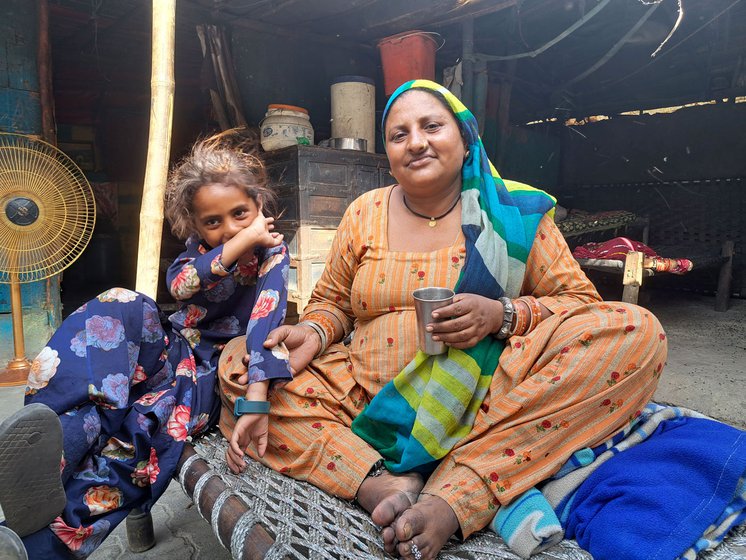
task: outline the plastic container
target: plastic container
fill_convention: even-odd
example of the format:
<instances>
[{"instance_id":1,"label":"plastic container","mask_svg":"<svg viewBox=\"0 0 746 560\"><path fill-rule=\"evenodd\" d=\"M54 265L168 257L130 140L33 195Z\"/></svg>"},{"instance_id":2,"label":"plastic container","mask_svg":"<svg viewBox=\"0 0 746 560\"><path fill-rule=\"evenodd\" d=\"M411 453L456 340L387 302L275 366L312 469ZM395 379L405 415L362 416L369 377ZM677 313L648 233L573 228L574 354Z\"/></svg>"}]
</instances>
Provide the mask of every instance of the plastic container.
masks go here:
<instances>
[{"instance_id":1,"label":"plastic container","mask_svg":"<svg viewBox=\"0 0 746 560\"><path fill-rule=\"evenodd\" d=\"M417 30L413 30L387 37L379 41L377 45L381 56L383 71L385 96L391 95L400 84L415 79L435 80L435 56L437 45L434 34Z\"/></svg>"},{"instance_id":2,"label":"plastic container","mask_svg":"<svg viewBox=\"0 0 746 560\"><path fill-rule=\"evenodd\" d=\"M261 131L261 145L266 152L297 144L306 145L314 145L314 133L307 110L301 107L279 104L270 104L260 125Z\"/></svg>"},{"instance_id":3,"label":"plastic container","mask_svg":"<svg viewBox=\"0 0 746 560\"><path fill-rule=\"evenodd\" d=\"M331 87L331 132L332 138L358 138L366 140L368 152L375 153L375 87L373 79L362 76L340 76L333 81Z\"/></svg>"}]
</instances>

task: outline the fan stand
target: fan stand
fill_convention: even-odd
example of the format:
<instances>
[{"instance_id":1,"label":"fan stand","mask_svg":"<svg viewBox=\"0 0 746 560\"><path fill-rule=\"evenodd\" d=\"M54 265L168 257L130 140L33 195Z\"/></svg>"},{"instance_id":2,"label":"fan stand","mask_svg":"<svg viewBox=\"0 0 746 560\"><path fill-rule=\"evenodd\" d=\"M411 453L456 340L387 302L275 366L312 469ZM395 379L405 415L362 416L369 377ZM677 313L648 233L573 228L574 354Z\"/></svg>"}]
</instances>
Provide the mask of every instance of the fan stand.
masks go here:
<instances>
[{"instance_id":1,"label":"fan stand","mask_svg":"<svg viewBox=\"0 0 746 560\"><path fill-rule=\"evenodd\" d=\"M12 328L14 347L14 356L0 373L0 387L4 387L26 385L31 363L25 356L22 302L21 290L19 278L17 273L10 273L10 288L11 310ZM12 259L13 268L17 267L17 259ZM18 215L26 216L26 212L22 208Z\"/></svg>"},{"instance_id":2,"label":"fan stand","mask_svg":"<svg viewBox=\"0 0 746 560\"><path fill-rule=\"evenodd\" d=\"M21 290L20 285L16 276L14 276L11 282L10 287L12 320L14 347L14 358L9 361L6 368L0 372L0 386L17 386L26 384L31 364L25 357L25 352L23 332L23 324L21 294Z\"/></svg>"},{"instance_id":3,"label":"fan stand","mask_svg":"<svg viewBox=\"0 0 746 560\"><path fill-rule=\"evenodd\" d=\"M5 369L0 372L0 387L16 386L25 385L30 371L31 363L26 359L25 354L21 289L18 274L14 273L10 275L11 312L14 347L14 357L8 363ZM17 266L17 260L13 259L13 264Z\"/></svg>"},{"instance_id":4,"label":"fan stand","mask_svg":"<svg viewBox=\"0 0 746 560\"><path fill-rule=\"evenodd\" d=\"M21 284L25 282L37 282L60 272L76 259L89 243L95 224L95 200L90 185L82 172L70 158L50 144L22 135L0 133L0 233L0 283L10 285L14 356L0 372L0 386L25 385L33 366L25 356Z\"/></svg>"}]
</instances>

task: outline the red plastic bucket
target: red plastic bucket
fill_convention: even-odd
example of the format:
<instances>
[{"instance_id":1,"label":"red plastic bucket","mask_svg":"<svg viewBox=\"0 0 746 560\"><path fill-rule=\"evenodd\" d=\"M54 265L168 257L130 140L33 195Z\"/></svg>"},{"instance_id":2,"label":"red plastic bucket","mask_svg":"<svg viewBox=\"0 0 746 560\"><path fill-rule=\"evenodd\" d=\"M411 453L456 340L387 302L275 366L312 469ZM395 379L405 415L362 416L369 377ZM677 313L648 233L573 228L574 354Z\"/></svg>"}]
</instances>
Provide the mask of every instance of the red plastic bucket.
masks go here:
<instances>
[{"instance_id":1,"label":"red plastic bucket","mask_svg":"<svg viewBox=\"0 0 746 560\"><path fill-rule=\"evenodd\" d=\"M438 46L432 34L417 30L413 30L387 37L379 41L377 45L381 55L384 81L385 96L392 94L398 86L407 81L415 79L435 80L435 54Z\"/></svg>"}]
</instances>

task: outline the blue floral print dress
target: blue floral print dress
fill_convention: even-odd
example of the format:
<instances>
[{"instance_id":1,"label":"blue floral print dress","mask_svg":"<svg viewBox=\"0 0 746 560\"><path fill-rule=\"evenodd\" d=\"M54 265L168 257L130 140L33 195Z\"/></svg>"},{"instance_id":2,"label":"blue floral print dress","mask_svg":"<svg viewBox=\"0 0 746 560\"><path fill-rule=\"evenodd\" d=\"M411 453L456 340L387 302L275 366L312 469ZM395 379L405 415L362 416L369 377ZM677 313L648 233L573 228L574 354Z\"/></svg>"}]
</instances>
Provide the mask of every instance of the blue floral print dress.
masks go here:
<instances>
[{"instance_id":1,"label":"blue floral print dress","mask_svg":"<svg viewBox=\"0 0 746 560\"><path fill-rule=\"evenodd\" d=\"M219 418L220 401L216 391L216 368L220 350L229 339L246 333L250 365L250 381L291 379L286 352L262 347L269 331L285 322L289 258L286 245L256 251L252 257L226 270L219 262L223 247L211 248L191 237L185 250L168 269L167 280L171 293L182 305L162 326L157 305L147 296L122 288L112 288L77 309L65 321L33 362L26 392L25 404L42 402L59 414L64 433L62 473L67 499L65 510L49 527L23 538L30 558L83 558L89 555L133 508L149 509L166 489L176 469L186 438L212 428Z\"/></svg>"}]
</instances>

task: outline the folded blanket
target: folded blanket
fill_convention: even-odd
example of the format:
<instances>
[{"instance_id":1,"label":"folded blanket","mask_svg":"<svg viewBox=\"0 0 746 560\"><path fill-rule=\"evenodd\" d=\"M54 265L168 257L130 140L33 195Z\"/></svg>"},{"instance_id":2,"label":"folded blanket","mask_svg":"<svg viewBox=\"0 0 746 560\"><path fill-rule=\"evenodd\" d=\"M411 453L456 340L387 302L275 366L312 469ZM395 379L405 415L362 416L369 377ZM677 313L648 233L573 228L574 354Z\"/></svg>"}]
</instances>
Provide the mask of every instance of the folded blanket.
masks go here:
<instances>
[{"instance_id":1,"label":"folded blanket","mask_svg":"<svg viewBox=\"0 0 746 560\"><path fill-rule=\"evenodd\" d=\"M662 422L648 439L608 460L583 482L568 505L565 527L567 537L576 539L579 545L598 559L631 560L650 559L663 560L679 558L688 549L697 546L700 539L734 501L743 501L743 497L737 494L743 490L742 478L746 472L746 433L722 423L707 419L683 417ZM744 517L737 514L732 521Z\"/></svg>"},{"instance_id":2,"label":"folded blanket","mask_svg":"<svg viewBox=\"0 0 746 560\"><path fill-rule=\"evenodd\" d=\"M499 508L490 526L493 531L502 537L511 550L523 558L527 558L551 547L563 540L564 532L557 516L549 503L540 491L535 488L531 488L517 498L508 506Z\"/></svg>"},{"instance_id":3,"label":"folded blanket","mask_svg":"<svg viewBox=\"0 0 746 560\"><path fill-rule=\"evenodd\" d=\"M539 492L533 489L499 510L491 526L516 553L526 558L552 545L563 537L573 538L596 558L631 559L695 558L698 552L717 546L731 528L746 521L746 433L693 411L675 407L666 407L651 403L640 417L623 430L596 448L579 450Z\"/></svg>"},{"instance_id":4,"label":"folded blanket","mask_svg":"<svg viewBox=\"0 0 746 560\"><path fill-rule=\"evenodd\" d=\"M655 251L643 243L623 237L617 237L604 242L590 242L575 248L572 253L576 259L587 259L612 260L624 262L627 254L631 251L642 252L645 258L644 267L659 273L665 272L679 275L684 274L692 270L694 264L690 259L682 258L667 258L659 256Z\"/></svg>"},{"instance_id":5,"label":"folded blanket","mask_svg":"<svg viewBox=\"0 0 746 560\"><path fill-rule=\"evenodd\" d=\"M584 448L575 452L561 469L543 485L543 493L535 488L530 489L506 506L500 507L489 527L504 540L511 550L523 558L527 558L549 548L564 539L564 529L555 512L554 507L569 500L577 488L588 475L612 454L602 455L610 449L626 440L634 428L653 415L661 408L651 403L641 414L622 430L595 448ZM633 438L629 438L626 443L631 446ZM663 417L669 410L658 415Z\"/></svg>"}]
</instances>

